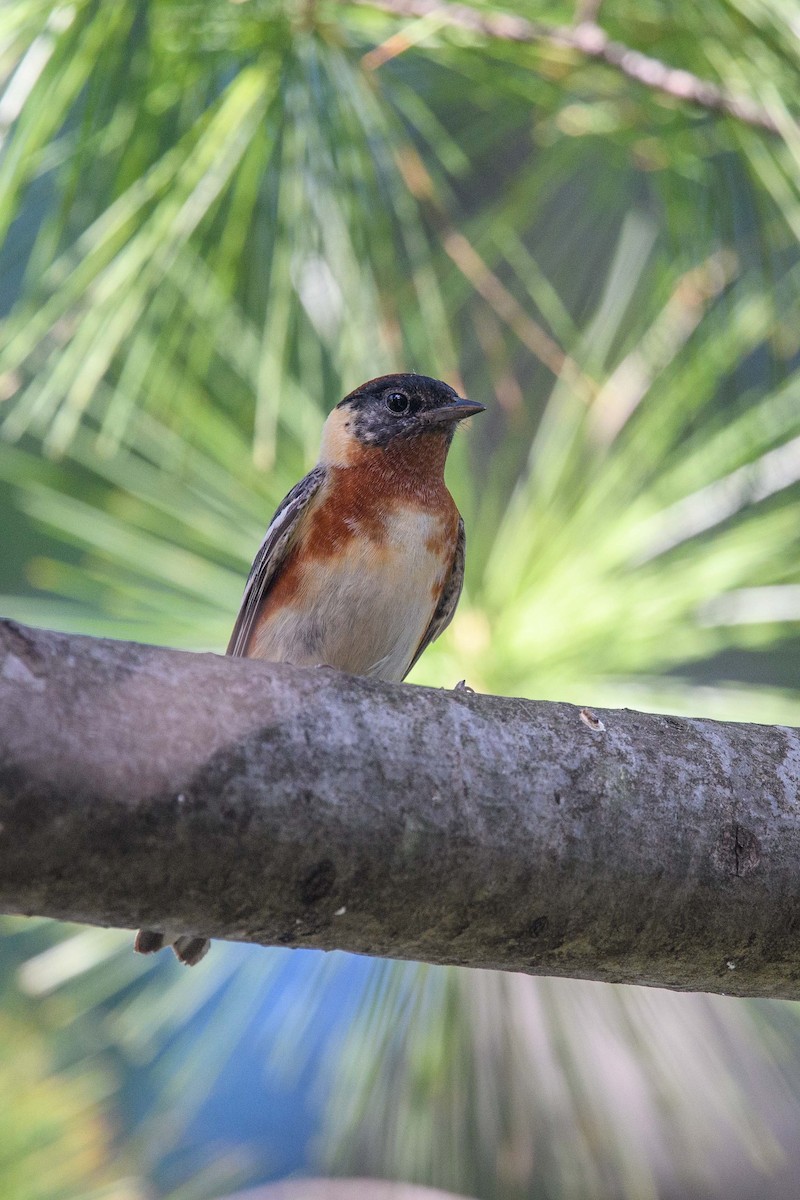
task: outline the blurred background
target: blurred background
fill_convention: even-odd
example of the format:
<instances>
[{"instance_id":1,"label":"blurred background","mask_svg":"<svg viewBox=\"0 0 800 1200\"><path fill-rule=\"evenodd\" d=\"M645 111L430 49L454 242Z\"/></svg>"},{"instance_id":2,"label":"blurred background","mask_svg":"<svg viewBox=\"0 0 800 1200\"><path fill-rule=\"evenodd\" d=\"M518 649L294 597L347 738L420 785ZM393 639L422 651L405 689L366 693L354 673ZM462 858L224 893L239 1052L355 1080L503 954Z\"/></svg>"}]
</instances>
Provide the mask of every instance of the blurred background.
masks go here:
<instances>
[{"instance_id":1,"label":"blurred background","mask_svg":"<svg viewBox=\"0 0 800 1200\"><path fill-rule=\"evenodd\" d=\"M441 376L490 408L453 446L447 478L468 527L467 587L452 627L415 669L412 682L518 695L770 723L800 724L800 19L794 0L591 0L455 7L418 0L331 3L324 0L11 0L0 7L0 601L3 613L37 625L202 650L224 649L252 557L277 501L315 461L324 414L361 380L397 368ZM0 1194L8 1200L208 1200L286 1176L371 1176L426 1184L486 1200L796 1197L800 1157L800 1008L784 1002L753 1002L216 943L200 968L133 958L130 934L0 917Z\"/></svg>"}]
</instances>

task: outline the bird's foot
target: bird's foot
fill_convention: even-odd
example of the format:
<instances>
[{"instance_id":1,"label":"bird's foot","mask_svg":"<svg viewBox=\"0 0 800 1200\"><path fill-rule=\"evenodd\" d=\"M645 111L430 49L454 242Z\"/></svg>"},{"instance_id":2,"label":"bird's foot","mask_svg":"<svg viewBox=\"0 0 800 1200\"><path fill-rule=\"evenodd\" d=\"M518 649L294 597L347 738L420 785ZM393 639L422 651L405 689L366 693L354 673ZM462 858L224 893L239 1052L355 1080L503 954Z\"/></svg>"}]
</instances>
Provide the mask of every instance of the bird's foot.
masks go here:
<instances>
[{"instance_id":1,"label":"bird's foot","mask_svg":"<svg viewBox=\"0 0 800 1200\"><path fill-rule=\"evenodd\" d=\"M468 685L465 680L461 680L454 686L453 690L459 692L463 692L471 694L476 694L475 689Z\"/></svg>"}]
</instances>

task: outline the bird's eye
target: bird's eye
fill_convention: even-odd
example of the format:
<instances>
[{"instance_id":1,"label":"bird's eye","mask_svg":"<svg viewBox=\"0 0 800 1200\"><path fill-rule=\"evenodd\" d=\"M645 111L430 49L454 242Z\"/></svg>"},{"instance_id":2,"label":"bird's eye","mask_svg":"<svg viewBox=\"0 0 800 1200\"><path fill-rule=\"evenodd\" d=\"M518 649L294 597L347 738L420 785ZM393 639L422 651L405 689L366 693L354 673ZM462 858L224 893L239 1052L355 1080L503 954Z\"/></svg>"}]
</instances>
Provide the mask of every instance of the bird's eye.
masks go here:
<instances>
[{"instance_id":1,"label":"bird's eye","mask_svg":"<svg viewBox=\"0 0 800 1200\"><path fill-rule=\"evenodd\" d=\"M401 415L409 411L410 401L407 395L401 392L391 392L386 396L385 401L387 408L395 415Z\"/></svg>"}]
</instances>

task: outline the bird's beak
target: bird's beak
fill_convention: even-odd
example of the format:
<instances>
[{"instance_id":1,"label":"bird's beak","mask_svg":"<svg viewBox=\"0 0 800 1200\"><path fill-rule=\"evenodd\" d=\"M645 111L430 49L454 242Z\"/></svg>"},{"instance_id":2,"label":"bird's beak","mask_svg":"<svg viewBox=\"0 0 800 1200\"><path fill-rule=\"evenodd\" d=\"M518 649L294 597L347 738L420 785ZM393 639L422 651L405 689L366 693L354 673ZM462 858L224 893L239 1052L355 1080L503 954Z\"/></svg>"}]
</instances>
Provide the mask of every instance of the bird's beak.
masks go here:
<instances>
[{"instance_id":1,"label":"bird's beak","mask_svg":"<svg viewBox=\"0 0 800 1200\"><path fill-rule=\"evenodd\" d=\"M483 404L466 399L458 399L454 402L442 405L434 409L425 410L419 414L419 418L426 424L444 424L459 421L486 410Z\"/></svg>"}]
</instances>

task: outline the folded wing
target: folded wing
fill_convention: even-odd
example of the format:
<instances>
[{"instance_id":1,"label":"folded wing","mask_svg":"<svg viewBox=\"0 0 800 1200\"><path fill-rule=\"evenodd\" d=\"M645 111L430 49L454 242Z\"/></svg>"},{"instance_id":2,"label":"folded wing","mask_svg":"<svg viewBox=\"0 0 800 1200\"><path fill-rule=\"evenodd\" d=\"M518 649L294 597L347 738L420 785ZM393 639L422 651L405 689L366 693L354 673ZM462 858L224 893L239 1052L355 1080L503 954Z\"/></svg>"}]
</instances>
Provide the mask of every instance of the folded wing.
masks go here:
<instances>
[{"instance_id":1,"label":"folded wing","mask_svg":"<svg viewBox=\"0 0 800 1200\"><path fill-rule=\"evenodd\" d=\"M406 672L407 675L427 648L444 630L452 620L463 587L465 560L465 529L463 519L459 518L457 541L454 557L450 572L445 582L439 602L429 625Z\"/></svg>"},{"instance_id":2,"label":"folded wing","mask_svg":"<svg viewBox=\"0 0 800 1200\"><path fill-rule=\"evenodd\" d=\"M275 513L256 556L246 584L240 608L226 652L229 656L246 657L249 639L262 603L296 536L299 523L308 506L324 482L326 471L318 465L288 493Z\"/></svg>"}]
</instances>

